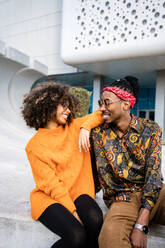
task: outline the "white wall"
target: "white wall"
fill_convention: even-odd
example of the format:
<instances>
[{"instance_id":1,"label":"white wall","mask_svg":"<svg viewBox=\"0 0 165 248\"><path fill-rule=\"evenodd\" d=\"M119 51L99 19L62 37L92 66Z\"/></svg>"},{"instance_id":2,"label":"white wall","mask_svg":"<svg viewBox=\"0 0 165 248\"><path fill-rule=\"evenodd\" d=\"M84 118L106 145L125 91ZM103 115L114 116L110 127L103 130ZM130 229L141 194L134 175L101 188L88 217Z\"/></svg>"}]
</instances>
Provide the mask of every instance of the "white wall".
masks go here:
<instances>
[{"instance_id":1,"label":"white wall","mask_svg":"<svg viewBox=\"0 0 165 248\"><path fill-rule=\"evenodd\" d=\"M49 74L57 74L62 73L73 72L78 69L65 65L62 61L60 56L61 36L61 20L62 4L62 0L0 0L0 40L4 41L8 45L13 47L29 55L33 59L35 59L48 66Z\"/></svg>"},{"instance_id":2,"label":"white wall","mask_svg":"<svg viewBox=\"0 0 165 248\"><path fill-rule=\"evenodd\" d=\"M155 121L161 126L163 133L163 141L165 138L165 70L161 70L163 71L158 71L157 73L156 90L156 94L155 111Z\"/></svg>"},{"instance_id":3,"label":"white wall","mask_svg":"<svg viewBox=\"0 0 165 248\"><path fill-rule=\"evenodd\" d=\"M81 65L87 64L87 70L89 70L89 64L99 62L116 61L126 59L159 55L165 53L165 35L164 37L165 29L165 0L158 0L154 1L150 0L138 1L139 0L125 1L113 0L109 1L105 0L92 0L88 1L72 0L63 0L63 24L62 37L63 35L62 44L62 57L65 63L79 67L80 69L84 69ZM105 73L96 72L99 74L105 75ZM104 65L102 64L104 68L108 63Z\"/></svg>"},{"instance_id":4,"label":"white wall","mask_svg":"<svg viewBox=\"0 0 165 248\"><path fill-rule=\"evenodd\" d=\"M35 81L46 74L47 68L42 65L35 63L32 65L30 62L30 57L10 47L6 48L5 43L0 42L0 108L0 165L1 169L0 178L0 193L1 197L0 206L0 217L4 215L10 216L10 214L14 215L18 213L26 215L29 208L29 193L33 186L33 181L29 164L28 164L24 148L30 138L34 133L34 131L27 127L20 113L24 94L28 92ZM4 247L0 243L0 247Z\"/></svg>"}]
</instances>

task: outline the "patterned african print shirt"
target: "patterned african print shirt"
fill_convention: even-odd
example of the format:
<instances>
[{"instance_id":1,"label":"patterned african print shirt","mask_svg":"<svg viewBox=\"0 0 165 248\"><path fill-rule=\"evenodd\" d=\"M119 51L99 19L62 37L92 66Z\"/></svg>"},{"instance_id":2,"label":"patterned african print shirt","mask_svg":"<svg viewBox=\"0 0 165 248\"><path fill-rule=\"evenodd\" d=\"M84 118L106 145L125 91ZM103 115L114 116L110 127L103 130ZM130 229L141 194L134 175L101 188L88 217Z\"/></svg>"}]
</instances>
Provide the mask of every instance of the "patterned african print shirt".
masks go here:
<instances>
[{"instance_id":1,"label":"patterned african print shirt","mask_svg":"<svg viewBox=\"0 0 165 248\"><path fill-rule=\"evenodd\" d=\"M103 192L103 198L108 208L113 201L130 201L130 193L141 191L141 207L151 210L157 200L162 183L161 170L161 130L157 123L147 119L144 119L131 115L131 121L127 133L120 139L110 124L103 124L98 127L93 129L91 133L91 152L94 175L95 183L97 187L101 185Z\"/></svg>"}]
</instances>

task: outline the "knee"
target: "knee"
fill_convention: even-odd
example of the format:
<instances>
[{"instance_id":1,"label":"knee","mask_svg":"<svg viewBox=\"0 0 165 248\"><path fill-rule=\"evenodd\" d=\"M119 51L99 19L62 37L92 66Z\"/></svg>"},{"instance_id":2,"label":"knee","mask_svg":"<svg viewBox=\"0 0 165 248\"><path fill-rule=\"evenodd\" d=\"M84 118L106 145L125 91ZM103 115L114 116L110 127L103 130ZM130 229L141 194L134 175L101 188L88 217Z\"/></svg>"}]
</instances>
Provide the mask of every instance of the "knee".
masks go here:
<instances>
[{"instance_id":1,"label":"knee","mask_svg":"<svg viewBox=\"0 0 165 248\"><path fill-rule=\"evenodd\" d=\"M103 214L101 210L98 212L97 210L97 215L94 216L93 221L93 226L100 231L101 228L103 223Z\"/></svg>"},{"instance_id":2,"label":"knee","mask_svg":"<svg viewBox=\"0 0 165 248\"><path fill-rule=\"evenodd\" d=\"M72 230L72 236L70 241L71 245L68 247L75 248L85 248L87 243L87 238L85 229L82 228L81 230Z\"/></svg>"},{"instance_id":3,"label":"knee","mask_svg":"<svg viewBox=\"0 0 165 248\"><path fill-rule=\"evenodd\" d=\"M97 209L97 210L96 212L93 208L93 210L89 215L89 220L90 218L88 225L89 225L88 227L94 232L99 233L101 229L103 222L103 214L101 210L102 209Z\"/></svg>"},{"instance_id":4,"label":"knee","mask_svg":"<svg viewBox=\"0 0 165 248\"><path fill-rule=\"evenodd\" d=\"M130 241L129 234L126 229L128 229L125 227L125 223L118 223L120 224L112 223L113 224L109 223L107 225L105 224L104 226L104 223L100 233L99 238L99 247L102 248L117 248L115 247L130 248L131 246Z\"/></svg>"}]
</instances>

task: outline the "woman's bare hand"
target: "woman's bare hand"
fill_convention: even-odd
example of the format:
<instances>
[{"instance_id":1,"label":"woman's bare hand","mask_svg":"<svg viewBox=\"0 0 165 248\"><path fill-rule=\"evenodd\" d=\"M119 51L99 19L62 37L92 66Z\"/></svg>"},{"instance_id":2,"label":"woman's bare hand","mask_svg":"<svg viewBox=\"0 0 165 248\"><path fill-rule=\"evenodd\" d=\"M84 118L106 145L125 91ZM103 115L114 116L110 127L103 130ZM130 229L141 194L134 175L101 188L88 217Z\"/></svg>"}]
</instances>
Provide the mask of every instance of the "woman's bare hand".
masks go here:
<instances>
[{"instance_id":1,"label":"woman's bare hand","mask_svg":"<svg viewBox=\"0 0 165 248\"><path fill-rule=\"evenodd\" d=\"M89 131L83 128L81 128L79 138L79 150L81 153L81 148L83 148L85 152L89 151L90 146L89 137Z\"/></svg>"}]
</instances>

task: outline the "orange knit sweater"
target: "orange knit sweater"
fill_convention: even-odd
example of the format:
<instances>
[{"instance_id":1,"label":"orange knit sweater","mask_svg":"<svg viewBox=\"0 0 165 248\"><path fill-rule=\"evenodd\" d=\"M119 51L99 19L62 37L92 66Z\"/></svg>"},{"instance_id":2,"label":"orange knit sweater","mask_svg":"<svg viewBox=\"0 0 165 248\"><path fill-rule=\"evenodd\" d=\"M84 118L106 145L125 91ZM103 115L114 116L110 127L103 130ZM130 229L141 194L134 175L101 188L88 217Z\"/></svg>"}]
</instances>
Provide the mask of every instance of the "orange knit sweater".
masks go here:
<instances>
[{"instance_id":1,"label":"orange knit sweater","mask_svg":"<svg viewBox=\"0 0 165 248\"><path fill-rule=\"evenodd\" d=\"M35 135L31 138L26 147L26 152L31 166L34 179L37 187L32 191L30 196L31 204L31 214L34 219L37 220L46 208L50 205L56 203L60 203L72 213L76 208L73 201L81 194L87 194L94 198L94 187L90 157L90 152L78 151L78 141L80 129L81 126L89 130L97 126L103 122L102 114L99 110L82 118L74 119L70 125L60 126L55 129L39 129Z\"/></svg>"}]
</instances>

